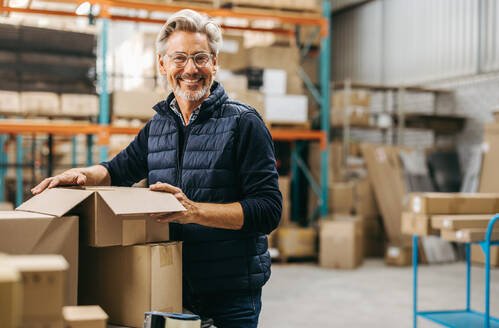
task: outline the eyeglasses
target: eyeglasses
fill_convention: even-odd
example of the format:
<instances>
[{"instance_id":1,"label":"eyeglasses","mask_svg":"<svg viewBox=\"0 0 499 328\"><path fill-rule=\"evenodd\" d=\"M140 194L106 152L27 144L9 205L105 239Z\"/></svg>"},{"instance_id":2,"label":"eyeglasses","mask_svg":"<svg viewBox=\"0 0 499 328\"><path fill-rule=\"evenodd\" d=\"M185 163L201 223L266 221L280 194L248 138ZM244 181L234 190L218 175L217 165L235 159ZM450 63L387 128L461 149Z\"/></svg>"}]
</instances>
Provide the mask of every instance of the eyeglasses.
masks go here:
<instances>
[{"instance_id":1,"label":"eyeglasses","mask_svg":"<svg viewBox=\"0 0 499 328\"><path fill-rule=\"evenodd\" d=\"M168 54L167 55L179 69L185 66L190 58L194 58L193 59L194 64L198 67L206 67L211 59L212 59L213 55L212 53L204 52L200 52L192 55L188 55L184 53L180 53Z\"/></svg>"}]
</instances>

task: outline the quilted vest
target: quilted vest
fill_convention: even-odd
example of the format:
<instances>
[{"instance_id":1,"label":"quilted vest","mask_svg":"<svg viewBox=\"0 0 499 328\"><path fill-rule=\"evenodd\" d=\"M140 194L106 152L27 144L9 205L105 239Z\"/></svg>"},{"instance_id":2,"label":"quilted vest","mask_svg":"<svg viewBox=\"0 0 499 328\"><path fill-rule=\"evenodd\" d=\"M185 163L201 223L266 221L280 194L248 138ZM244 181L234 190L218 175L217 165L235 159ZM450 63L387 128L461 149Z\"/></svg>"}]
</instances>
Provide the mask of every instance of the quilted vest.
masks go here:
<instances>
[{"instance_id":1,"label":"quilted vest","mask_svg":"<svg viewBox=\"0 0 499 328\"><path fill-rule=\"evenodd\" d=\"M253 109L228 98L222 86L215 81L210 96L202 103L198 117L185 128L183 157L179 151L179 129L183 129L168 105L173 98L172 93L166 100L159 103L153 108L158 112L151 121L148 143L148 153L149 183L164 182L180 187L189 199L200 202L227 203L242 200L235 163L239 119L242 112ZM230 291L249 291L262 287L270 276L270 258L267 248L267 238L264 234L214 228L193 224L171 224L172 238L176 240L183 240L183 271L184 283L197 293L206 293Z\"/></svg>"}]
</instances>

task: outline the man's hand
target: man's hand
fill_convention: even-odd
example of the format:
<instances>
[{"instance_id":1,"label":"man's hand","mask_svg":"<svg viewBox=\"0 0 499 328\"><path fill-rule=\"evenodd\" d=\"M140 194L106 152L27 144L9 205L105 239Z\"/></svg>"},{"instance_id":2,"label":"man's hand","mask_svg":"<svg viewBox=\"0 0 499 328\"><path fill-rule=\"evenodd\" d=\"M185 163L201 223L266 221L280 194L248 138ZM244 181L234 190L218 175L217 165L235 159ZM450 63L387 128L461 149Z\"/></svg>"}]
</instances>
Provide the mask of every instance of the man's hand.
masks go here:
<instances>
[{"instance_id":1,"label":"man's hand","mask_svg":"<svg viewBox=\"0 0 499 328\"><path fill-rule=\"evenodd\" d=\"M164 223L170 223L170 222L183 224L192 223L199 223L200 214L200 210L201 204L194 202L187 198L180 188L174 186L167 183L156 182L156 184L150 185L150 190L155 191L160 191L172 193L180 202L186 209L186 211L172 213L170 214L152 214L150 216L157 217L157 222Z\"/></svg>"},{"instance_id":2,"label":"man's hand","mask_svg":"<svg viewBox=\"0 0 499 328\"><path fill-rule=\"evenodd\" d=\"M87 176L83 173L81 169L75 168L66 171L58 175L44 179L40 184L31 189L32 194L38 194L47 188L51 188L55 187L59 185L85 185L87 182Z\"/></svg>"}]
</instances>

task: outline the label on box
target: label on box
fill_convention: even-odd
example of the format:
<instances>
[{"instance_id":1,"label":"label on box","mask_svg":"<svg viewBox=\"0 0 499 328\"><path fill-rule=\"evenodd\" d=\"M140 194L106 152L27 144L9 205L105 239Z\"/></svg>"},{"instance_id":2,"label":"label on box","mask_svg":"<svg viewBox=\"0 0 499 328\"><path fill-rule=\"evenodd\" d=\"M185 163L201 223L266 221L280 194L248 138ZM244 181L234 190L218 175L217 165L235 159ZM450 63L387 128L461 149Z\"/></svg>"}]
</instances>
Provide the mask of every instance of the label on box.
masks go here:
<instances>
[{"instance_id":1,"label":"label on box","mask_svg":"<svg viewBox=\"0 0 499 328\"><path fill-rule=\"evenodd\" d=\"M449 228L450 226L451 228L452 222L449 220L444 220L443 223L443 227Z\"/></svg>"},{"instance_id":2,"label":"label on box","mask_svg":"<svg viewBox=\"0 0 499 328\"><path fill-rule=\"evenodd\" d=\"M400 252L399 248L395 247L389 247L388 252L388 257L395 258L396 258L400 256Z\"/></svg>"},{"instance_id":3,"label":"label on box","mask_svg":"<svg viewBox=\"0 0 499 328\"><path fill-rule=\"evenodd\" d=\"M456 238L459 239L463 239L465 236L463 232L464 231L457 231L456 234Z\"/></svg>"},{"instance_id":4,"label":"label on box","mask_svg":"<svg viewBox=\"0 0 499 328\"><path fill-rule=\"evenodd\" d=\"M412 208L415 213L417 213L421 212L422 208L422 202L420 197L418 196L414 196L412 200Z\"/></svg>"}]
</instances>

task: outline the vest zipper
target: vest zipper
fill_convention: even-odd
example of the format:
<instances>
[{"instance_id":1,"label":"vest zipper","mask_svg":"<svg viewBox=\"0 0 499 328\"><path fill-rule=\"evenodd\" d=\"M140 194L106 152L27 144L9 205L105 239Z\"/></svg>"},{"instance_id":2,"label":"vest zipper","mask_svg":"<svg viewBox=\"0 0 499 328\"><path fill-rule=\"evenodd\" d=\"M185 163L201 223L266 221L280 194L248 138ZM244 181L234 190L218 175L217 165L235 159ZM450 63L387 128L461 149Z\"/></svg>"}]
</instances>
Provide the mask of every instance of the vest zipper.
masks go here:
<instances>
[{"instance_id":1,"label":"vest zipper","mask_svg":"<svg viewBox=\"0 0 499 328\"><path fill-rule=\"evenodd\" d=\"M180 189L184 189L182 187L182 174L183 160L185 153L187 143L190 133L190 126L192 123L185 127L181 127L184 131L184 138L181 156L178 152L178 159L177 163L178 167L178 172L177 185ZM180 148L179 145L179 139L178 137L177 142L178 148Z\"/></svg>"}]
</instances>

